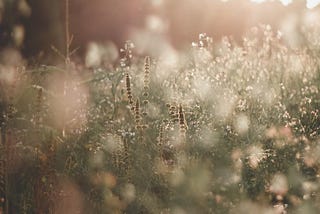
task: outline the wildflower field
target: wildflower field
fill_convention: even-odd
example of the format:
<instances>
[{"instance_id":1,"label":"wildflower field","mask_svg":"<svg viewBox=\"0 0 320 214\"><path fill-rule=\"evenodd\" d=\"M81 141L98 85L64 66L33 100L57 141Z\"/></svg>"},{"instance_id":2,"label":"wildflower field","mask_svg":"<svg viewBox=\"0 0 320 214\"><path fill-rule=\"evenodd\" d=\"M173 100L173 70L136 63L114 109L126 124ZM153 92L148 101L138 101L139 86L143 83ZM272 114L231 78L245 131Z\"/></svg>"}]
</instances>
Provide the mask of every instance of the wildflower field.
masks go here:
<instances>
[{"instance_id":1,"label":"wildflower field","mask_svg":"<svg viewBox=\"0 0 320 214\"><path fill-rule=\"evenodd\" d=\"M30 63L18 58L12 49L2 52L0 67L0 213L157 213L170 214L199 213L263 213L267 214L298 213L320 213L320 25L304 26L302 48L292 48L283 41L281 32L266 25L260 25L247 32L239 42L227 36L216 42L209 35L202 33L184 50L169 49L162 54L151 52L145 54L134 41L126 41L121 48L106 45L103 49L92 42L82 64L74 60L71 48L71 36L67 34L67 51L61 63L54 64Z\"/></svg>"}]
</instances>

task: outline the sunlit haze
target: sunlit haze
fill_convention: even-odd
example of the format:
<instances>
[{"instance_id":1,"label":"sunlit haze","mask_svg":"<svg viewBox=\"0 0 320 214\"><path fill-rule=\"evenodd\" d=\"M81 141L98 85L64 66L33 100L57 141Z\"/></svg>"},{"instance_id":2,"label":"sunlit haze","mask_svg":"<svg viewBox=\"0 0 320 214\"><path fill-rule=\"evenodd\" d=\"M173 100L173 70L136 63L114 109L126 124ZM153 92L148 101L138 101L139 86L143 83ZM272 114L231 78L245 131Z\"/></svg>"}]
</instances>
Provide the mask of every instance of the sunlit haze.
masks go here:
<instances>
[{"instance_id":1,"label":"sunlit haze","mask_svg":"<svg viewBox=\"0 0 320 214\"><path fill-rule=\"evenodd\" d=\"M320 0L306 0L306 7L310 9L314 8L315 7L320 4ZM292 0L279 0L282 4L286 6L292 3L294 1ZM250 0L253 2L260 3L268 1L269 0Z\"/></svg>"},{"instance_id":2,"label":"sunlit haze","mask_svg":"<svg viewBox=\"0 0 320 214\"><path fill-rule=\"evenodd\" d=\"M317 214L320 210L320 0L52 0L0 0L0 214L31 213L91 214L110 213L135 213L186 214L190 213L241 214Z\"/></svg>"}]
</instances>

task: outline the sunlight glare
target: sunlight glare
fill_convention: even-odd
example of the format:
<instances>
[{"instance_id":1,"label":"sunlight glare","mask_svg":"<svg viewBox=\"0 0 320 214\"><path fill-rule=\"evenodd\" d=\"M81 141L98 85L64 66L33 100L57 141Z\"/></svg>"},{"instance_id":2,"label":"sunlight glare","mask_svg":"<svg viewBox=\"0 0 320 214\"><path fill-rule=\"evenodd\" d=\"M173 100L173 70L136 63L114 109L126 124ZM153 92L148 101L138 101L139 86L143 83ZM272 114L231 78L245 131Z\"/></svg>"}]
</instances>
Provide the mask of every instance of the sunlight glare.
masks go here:
<instances>
[{"instance_id":1,"label":"sunlight glare","mask_svg":"<svg viewBox=\"0 0 320 214\"><path fill-rule=\"evenodd\" d=\"M286 6L292 3L292 0L280 0L281 3Z\"/></svg>"},{"instance_id":2,"label":"sunlight glare","mask_svg":"<svg viewBox=\"0 0 320 214\"><path fill-rule=\"evenodd\" d=\"M306 7L309 9L311 9L319 5L320 4L320 0L306 0ZM278 0L285 6L286 6L294 2L292 1L294 0ZM262 3L268 1L266 0L251 0L251 2L258 3Z\"/></svg>"},{"instance_id":3,"label":"sunlight glare","mask_svg":"<svg viewBox=\"0 0 320 214\"><path fill-rule=\"evenodd\" d=\"M308 9L311 9L319 5L320 4L320 0L307 0L307 5L306 5Z\"/></svg>"},{"instance_id":4,"label":"sunlight glare","mask_svg":"<svg viewBox=\"0 0 320 214\"><path fill-rule=\"evenodd\" d=\"M251 0L251 2L260 3L264 2L266 0Z\"/></svg>"},{"instance_id":5,"label":"sunlight glare","mask_svg":"<svg viewBox=\"0 0 320 214\"><path fill-rule=\"evenodd\" d=\"M293 0L278 0L285 6L286 6L292 3ZM265 0L250 0L253 2L258 3L262 3L267 1Z\"/></svg>"}]
</instances>

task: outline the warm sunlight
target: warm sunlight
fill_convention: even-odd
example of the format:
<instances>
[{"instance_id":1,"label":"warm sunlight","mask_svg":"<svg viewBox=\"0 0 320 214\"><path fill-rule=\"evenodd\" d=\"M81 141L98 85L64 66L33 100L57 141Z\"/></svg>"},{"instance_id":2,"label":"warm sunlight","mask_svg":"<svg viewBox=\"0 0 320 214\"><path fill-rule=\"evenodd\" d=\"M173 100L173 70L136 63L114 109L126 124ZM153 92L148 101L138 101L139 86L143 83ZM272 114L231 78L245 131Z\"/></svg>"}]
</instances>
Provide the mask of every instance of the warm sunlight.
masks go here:
<instances>
[{"instance_id":1,"label":"warm sunlight","mask_svg":"<svg viewBox=\"0 0 320 214\"><path fill-rule=\"evenodd\" d=\"M285 6L290 4L290 2L291 4L293 0L280 0L283 5L285 5Z\"/></svg>"},{"instance_id":2,"label":"warm sunlight","mask_svg":"<svg viewBox=\"0 0 320 214\"><path fill-rule=\"evenodd\" d=\"M320 0L63 0L0 0L0 214L137 214L261 214L320 214Z\"/></svg>"},{"instance_id":3,"label":"warm sunlight","mask_svg":"<svg viewBox=\"0 0 320 214\"><path fill-rule=\"evenodd\" d=\"M320 0L307 0L307 8L311 9L315 7L320 4Z\"/></svg>"},{"instance_id":4,"label":"warm sunlight","mask_svg":"<svg viewBox=\"0 0 320 214\"><path fill-rule=\"evenodd\" d=\"M306 0L306 7L310 9L314 8L315 7L319 4L320 4L320 0ZM292 3L295 0L279 0L282 4L286 6ZM252 2L261 3L269 0L251 0Z\"/></svg>"}]
</instances>

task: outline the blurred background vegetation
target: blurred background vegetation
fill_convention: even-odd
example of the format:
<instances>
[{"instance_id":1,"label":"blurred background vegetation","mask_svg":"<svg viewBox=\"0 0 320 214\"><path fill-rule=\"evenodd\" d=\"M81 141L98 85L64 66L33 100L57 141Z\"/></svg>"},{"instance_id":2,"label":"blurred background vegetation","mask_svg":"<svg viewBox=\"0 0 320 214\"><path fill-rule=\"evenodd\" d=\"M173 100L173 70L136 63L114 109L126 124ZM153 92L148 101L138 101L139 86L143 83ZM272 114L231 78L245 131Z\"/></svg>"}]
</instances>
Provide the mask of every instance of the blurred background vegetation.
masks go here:
<instances>
[{"instance_id":1,"label":"blurred background vegetation","mask_svg":"<svg viewBox=\"0 0 320 214\"><path fill-rule=\"evenodd\" d=\"M79 53L84 54L88 43L92 41L101 42L111 41L119 47L135 33L146 28L158 28L153 30L163 34L175 48L183 48L196 38L199 32L206 32L218 41L222 36L232 35L235 40L239 41L244 33L249 29L262 23L271 25L275 29L294 30L297 34L301 25L305 20L307 13L314 12L318 9L307 10L305 1L294 1L287 6L283 6L280 1L272 1L259 4L246 0L232 1L221 1L203 0L199 1L189 0L178 0L174 1L160 0L135 0L131 1L103 0L94 0L89 2L84 0L70 1L70 26L74 39L73 43L75 47L80 47ZM36 57L45 55L46 60L49 56L53 56L51 45L55 46L58 50L63 50L65 42L64 32L65 0L50 1L46 0L1 0L0 39L1 47L14 46L19 46L26 57ZM13 36L15 31L23 30L24 36L23 42L15 44Z\"/></svg>"},{"instance_id":2,"label":"blurred background vegetation","mask_svg":"<svg viewBox=\"0 0 320 214\"><path fill-rule=\"evenodd\" d=\"M285 7L278 0L257 4L249 1L169 0L70 0L69 21L71 45L70 50L66 44L65 1L33 0L0 0L0 133L0 213L162 213L166 214L201 213L270 213L274 214L295 213L319 213L320 207L320 92L320 41L319 8L307 9L305 1L295 1ZM74 55L66 56L66 49Z\"/></svg>"}]
</instances>

